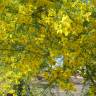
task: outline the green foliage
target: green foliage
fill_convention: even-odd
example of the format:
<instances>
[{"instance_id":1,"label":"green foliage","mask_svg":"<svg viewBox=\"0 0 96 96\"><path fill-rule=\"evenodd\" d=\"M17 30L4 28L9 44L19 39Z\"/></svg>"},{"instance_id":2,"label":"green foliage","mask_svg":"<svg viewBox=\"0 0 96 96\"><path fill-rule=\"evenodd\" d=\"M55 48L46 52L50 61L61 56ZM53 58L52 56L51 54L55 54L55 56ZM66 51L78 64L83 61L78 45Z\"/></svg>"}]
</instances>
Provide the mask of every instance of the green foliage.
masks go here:
<instances>
[{"instance_id":1,"label":"green foliage","mask_svg":"<svg viewBox=\"0 0 96 96\"><path fill-rule=\"evenodd\" d=\"M73 84L70 83L70 76L74 75L75 72L81 67L85 67L87 68L86 73L81 72L82 76L87 80L91 80L91 81L94 87L96 84L95 82L96 78L96 72L95 68L96 64L95 56L96 50L96 22L95 18L96 13L95 11L96 9L94 4L90 4L90 2L87 3L81 2L81 0L47 0L0 0L0 70L0 81L3 87L0 88L0 91L5 92L5 93L11 90L14 84L18 84L20 79L29 77L28 80L32 77L36 76L39 72L45 76L46 80L48 80L50 84L54 83L65 89L67 88L67 89L71 90L73 85ZM62 67L58 67L52 68L52 66L57 64L56 63L55 58L59 56L63 56L64 57L63 64L63 69ZM44 67L45 68L47 69L47 72L42 71ZM13 92L14 94L14 89Z\"/></svg>"}]
</instances>

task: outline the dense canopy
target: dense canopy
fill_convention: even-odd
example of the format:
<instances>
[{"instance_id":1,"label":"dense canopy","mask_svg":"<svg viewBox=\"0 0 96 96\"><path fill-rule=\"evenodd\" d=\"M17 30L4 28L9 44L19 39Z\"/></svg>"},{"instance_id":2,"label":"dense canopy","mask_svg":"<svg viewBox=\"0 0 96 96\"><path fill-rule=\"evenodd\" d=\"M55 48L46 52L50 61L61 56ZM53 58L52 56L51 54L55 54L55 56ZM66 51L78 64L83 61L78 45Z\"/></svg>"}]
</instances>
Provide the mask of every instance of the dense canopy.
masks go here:
<instances>
[{"instance_id":1,"label":"dense canopy","mask_svg":"<svg viewBox=\"0 0 96 96\"><path fill-rule=\"evenodd\" d=\"M29 80L40 74L47 80L48 80L49 84L53 84L54 83L65 89L72 89L73 84L69 82L70 76L74 75L79 69L81 73L80 73L87 81L89 80L91 81L93 86L92 88L95 92L96 84L96 30L96 10L95 3L88 0L87 3L81 0L0 0L0 88L1 94L6 93L6 91L10 92L10 91L14 93L13 87L14 85L19 83L19 82L22 78L25 79ZM57 64L56 58L62 58L62 64ZM60 66L55 66L56 64Z\"/></svg>"}]
</instances>

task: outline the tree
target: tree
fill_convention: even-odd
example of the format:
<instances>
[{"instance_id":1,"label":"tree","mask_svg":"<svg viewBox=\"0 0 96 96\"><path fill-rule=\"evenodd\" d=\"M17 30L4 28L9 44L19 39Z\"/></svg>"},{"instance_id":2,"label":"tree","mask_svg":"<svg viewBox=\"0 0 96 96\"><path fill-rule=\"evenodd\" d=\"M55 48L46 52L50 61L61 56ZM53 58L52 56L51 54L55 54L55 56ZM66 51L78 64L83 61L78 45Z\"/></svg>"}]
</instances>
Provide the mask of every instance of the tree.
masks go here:
<instances>
[{"instance_id":1,"label":"tree","mask_svg":"<svg viewBox=\"0 0 96 96\"><path fill-rule=\"evenodd\" d=\"M87 4L79 0L74 1L74 0L40 0L1 0L0 3L0 54L0 63L2 70L0 70L0 74L2 75L0 82L2 82L2 92L5 92L7 89L9 92L14 84L19 83L20 79L23 78L30 78L36 76L40 72L42 68L41 69L42 66L46 68L47 68L47 72L43 72L44 76L49 82L51 84L55 83L66 89L66 88L70 90L72 88L73 84L70 83L70 76L74 75L75 72L81 67L86 67L86 74L84 74L82 70L82 76L86 79L92 80L91 81L95 89L96 72L95 70L96 62L95 58L96 48L96 40L95 42L96 34L96 30L95 26L96 20L96 9L94 5L89 2ZM54 59L58 57L59 56L64 56L63 67L57 67L53 69L52 66L56 64L56 60Z\"/></svg>"}]
</instances>

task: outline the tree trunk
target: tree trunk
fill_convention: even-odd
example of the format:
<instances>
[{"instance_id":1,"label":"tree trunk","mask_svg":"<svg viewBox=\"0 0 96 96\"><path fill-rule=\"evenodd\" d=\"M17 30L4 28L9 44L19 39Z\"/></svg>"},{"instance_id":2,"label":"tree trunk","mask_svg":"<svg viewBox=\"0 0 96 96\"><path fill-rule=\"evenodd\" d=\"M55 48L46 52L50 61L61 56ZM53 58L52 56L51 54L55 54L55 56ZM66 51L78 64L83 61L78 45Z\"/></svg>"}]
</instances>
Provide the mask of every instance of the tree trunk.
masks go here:
<instances>
[{"instance_id":1,"label":"tree trunk","mask_svg":"<svg viewBox=\"0 0 96 96\"><path fill-rule=\"evenodd\" d=\"M17 96L22 96L22 93L24 82L23 80L20 80L20 84L18 84L17 91Z\"/></svg>"}]
</instances>

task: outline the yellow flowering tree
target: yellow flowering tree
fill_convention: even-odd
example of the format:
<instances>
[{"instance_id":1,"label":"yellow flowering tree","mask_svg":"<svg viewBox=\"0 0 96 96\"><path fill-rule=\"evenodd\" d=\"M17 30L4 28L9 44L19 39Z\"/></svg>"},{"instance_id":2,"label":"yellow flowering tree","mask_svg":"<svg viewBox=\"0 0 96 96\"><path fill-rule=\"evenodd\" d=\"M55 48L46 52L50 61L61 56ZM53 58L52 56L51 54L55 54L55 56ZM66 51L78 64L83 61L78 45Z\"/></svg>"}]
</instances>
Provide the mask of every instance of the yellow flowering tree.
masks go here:
<instances>
[{"instance_id":1,"label":"yellow flowering tree","mask_svg":"<svg viewBox=\"0 0 96 96\"><path fill-rule=\"evenodd\" d=\"M96 35L96 10L95 5L89 2L85 3L80 0L69 0L71 1L65 0L0 0L0 69L1 67L0 74L0 79L1 85L2 87L0 88L1 94L6 94L6 91L9 92L15 93L13 89L14 84L18 84L21 78L29 78L37 76L37 74L41 73L47 79L50 85L51 84L55 83L57 84L61 87L65 89L72 89L73 84L69 82L70 76L74 75L75 72L81 67L81 68L86 67L86 71L85 73L82 71L81 75L86 79L91 81L94 86L93 90L94 89L96 88L96 82L95 84L96 76L96 70L95 72L96 66L95 54L96 52L96 39L95 41ZM63 61L62 66L55 66L57 63L55 59L59 57L63 57ZM44 68L48 70L46 71L41 71L45 69Z\"/></svg>"}]
</instances>

